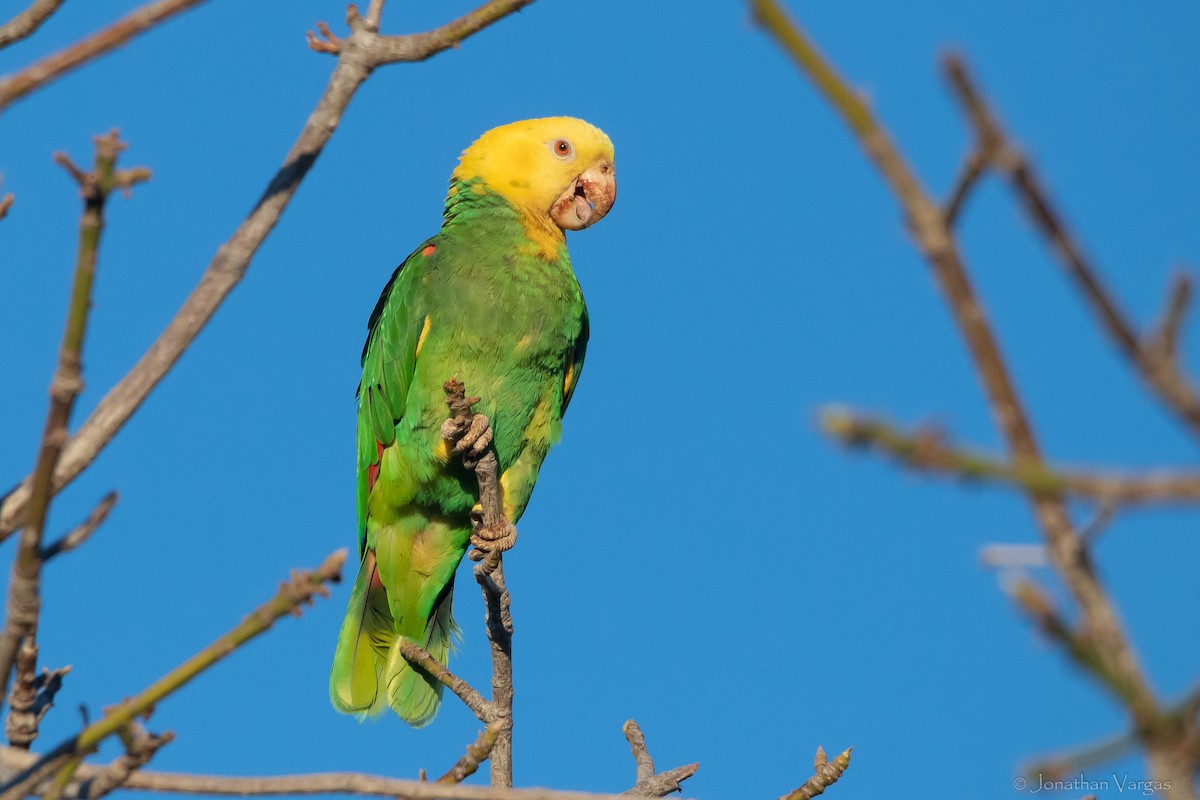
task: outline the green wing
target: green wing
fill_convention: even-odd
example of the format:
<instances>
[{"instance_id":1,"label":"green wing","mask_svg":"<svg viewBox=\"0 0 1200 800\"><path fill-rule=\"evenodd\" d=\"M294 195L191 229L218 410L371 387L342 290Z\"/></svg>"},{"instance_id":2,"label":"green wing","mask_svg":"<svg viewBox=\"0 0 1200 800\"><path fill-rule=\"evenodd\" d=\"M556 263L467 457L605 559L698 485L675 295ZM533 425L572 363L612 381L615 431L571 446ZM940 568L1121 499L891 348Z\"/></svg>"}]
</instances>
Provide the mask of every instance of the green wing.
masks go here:
<instances>
[{"instance_id":1,"label":"green wing","mask_svg":"<svg viewBox=\"0 0 1200 800\"><path fill-rule=\"evenodd\" d=\"M395 441L397 424L402 418L415 371L417 347L425 321L425 313L417 307L411 290L413 269L404 270L416 260L425 258L419 253L432 242L426 241L397 268L384 288L368 322L368 334L361 357L363 373L357 394L359 403L357 423L357 515L360 557L366 546L366 523L368 494L379 464L381 451Z\"/></svg>"},{"instance_id":2,"label":"green wing","mask_svg":"<svg viewBox=\"0 0 1200 800\"><path fill-rule=\"evenodd\" d=\"M560 418L565 415L568 406L582 373L583 366L589 334L589 319L585 304L582 311L580 332L574 343L571 363L568 369L567 378L564 383L564 390Z\"/></svg>"}]
</instances>

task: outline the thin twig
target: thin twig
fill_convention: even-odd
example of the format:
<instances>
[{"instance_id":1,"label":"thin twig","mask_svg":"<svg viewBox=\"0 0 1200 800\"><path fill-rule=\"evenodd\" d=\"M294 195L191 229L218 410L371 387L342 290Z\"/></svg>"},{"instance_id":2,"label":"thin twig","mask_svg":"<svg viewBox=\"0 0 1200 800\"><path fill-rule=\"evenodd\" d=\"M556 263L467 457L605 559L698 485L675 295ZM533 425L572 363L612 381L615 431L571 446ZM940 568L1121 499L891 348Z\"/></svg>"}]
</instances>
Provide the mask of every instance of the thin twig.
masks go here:
<instances>
[{"instance_id":1,"label":"thin twig","mask_svg":"<svg viewBox=\"0 0 1200 800\"><path fill-rule=\"evenodd\" d=\"M122 19L67 48L0 80L0 112L14 102L69 72L121 46L137 35L205 0L158 0L133 11Z\"/></svg>"},{"instance_id":2,"label":"thin twig","mask_svg":"<svg viewBox=\"0 0 1200 800\"><path fill-rule=\"evenodd\" d=\"M1012 381L998 343L970 281L953 234L942 211L930 197L890 137L867 106L775 0L749 0L757 20L808 75L847 124L896 196L920 251L925 256L948 303L977 370L991 410L1010 451L1013 462L1025 467L1042 465L1042 456L1032 427ZM1113 675L1124 689L1128 710L1139 729L1145 730L1151 772L1155 778L1176 786L1181 797L1195 797L1190 768L1171 754L1173 733L1158 730L1160 719L1157 702L1125 634L1114 607L1096 575L1084 542L1069 518L1061 492L1031 490L1029 497L1055 568L1080 609L1083 625L1105 661L1103 674Z\"/></svg>"},{"instance_id":3,"label":"thin twig","mask_svg":"<svg viewBox=\"0 0 1200 800\"><path fill-rule=\"evenodd\" d=\"M371 34L359 25L347 39L354 43L341 54L325 90L294 145L251 213L217 252L196 287L164 331L133 368L104 397L68 443L54 475L54 491L58 491L85 470L145 400L176 362L245 274L257 250L275 226L295 192L333 134L357 89L379 63L367 52ZM432 32L412 35L409 46L417 61L455 46L468 37L527 3L493 1ZM29 507L31 480L28 476L0 504L0 541L23 523Z\"/></svg>"},{"instance_id":4,"label":"thin twig","mask_svg":"<svg viewBox=\"0 0 1200 800\"><path fill-rule=\"evenodd\" d=\"M77 548L83 544L98 528L104 522L119 498L118 493L114 491L105 495L89 515L87 519L59 539L43 548L41 552L41 558L44 563L60 554Z\"/></svg>"},{"instance_id":5,"label":"thin twig","mask_svg":"<svg viewBox=\"0 0 1200 800\"><path fill-rule=\"evenodd\" d=\"M421 669L455 693L480 721L490 723L494 717L491 708L492 704L464 680L451 673L449 669L425 650L414 643L403 640L399 645L400 652L407 661Z\"/></svg>"},{"instance_id":6,"label":"thin twig","mask_svg":"<svg viewBox=\"0 0 1200 800\"><path fill-rule=\"evenodd\" d=\"M479 766L488 758L494 747L503 725L500 721L495 721L488 724L478 737L467 749L464 755L444 774L435 782L439 784L459 784L468 777L476 772Z\"/></svg>"},{"instance_id":7,"label":"thin twig","mask_svg":"<svg viewBox=\"0 0 1200 800\"><path fill-rule=\"evenodd\" d=\"M988 165L988 157L978 149L968 155L945 204L943 213L947 227L953 228L956 223L967 198L985 172Z\"/></svg>"},{"instance_id":8,"label":"thin twig","mask_svg":"<svg viewBox=\"0 0 1200 800\"><path fill-rule=\"evenodd\" d=\"M782 796L779 800L808 800L821 794L830 786L841 778L850 763L851 749L847 749L837 756L833 761L829 762L823 748L819 746L814 757L814 774L802 785L786 795Z\"/></svg>"},{"instance_id":9,"label":"thin twig","mask_svg":"<svg viewBox=\"0 0 1200 800\"><path fill-rule=\"evenodd\" d=\"M65 0L35 0L29 7L17 14L7 22L0 26L0 48L6 47L31 35L38 30L44 22L58 10Z\"/></svg>"},{"instance_id":10,"label":"thin twig","mask_svg":"<svg viewBox=\"0 0 1200 800\"><path fill-rule=\"evenodd\" d=\"M979 138L997 141L1007 157L997 166L1004 170L1031 221L1043 235L1069 275L1074 279L1093 311L1120 351L1125 354L1151 389L1191 428L1193 434L1200 436L1200 396L1189 377L1180 372L1178 363L1163 350L1141 339L1134 325L1120 308L1117 301L1104 285L1097 271L1067 228L1063 215L1056 209L1028 159L1008 142L1008 138L972 80L961 57L950 55L944 61L946 77L964 109ZM1185 295L1179 298L1181 307L1174 315L1168 314L1168 324L1177 325L1187 299Z\"/></svg>"},{"instance_id":11,"label":"thin twig","mask_svg":"<svg viewBox=\"0 0 1200 800\"><path fill-rule=\"evenodd\" d=\"M1193 291L1193 277L1187 272L1179 271L1172 278L1163 315L1154 332L1145 344L1157 353L1156 357L1174 362L1178 356L1178 343L1181 328L1191 302Z\"/></svg>"},{"instance_id":12,"label":"thin twig","mask_svg":"<svg viewBox=\"0 0 1200 800\"><path fill-rule=\"evenodd\" d=\"M1200 503L1200 472L1154 470L1142 475L1100 471L1091 472L1053 467L1041 462L1009 463L995 456L949 444L941 430L930 428L906 432L880 418L849 413L839 408L823 409L820 420L821 430L848 446L873 449L891 457L907 467L972 481L994 482L1035 493L1061 493L1082 499L1096 500L1110 507L1135 505Z\"/></svg>"},{"instance_id":13,"label":"thin twig","mask_svg":"<svg viewBox=\"0 0 1200 800\"><path fill-rule=\"evenodd\" d=\"M0 221L6 217L14 202L15 198L11 192L0 197Z\"/></svg>"},{"instance_id":14,"label":"thin twig","mask_svg":"<svg viewBox=\"0 0 1200 800\"><path fill-rule=\"evenodd\" d=\"M30 484L30 503L9 585L4 629L0 636L0 697L7 693L8 681L21 641L26 638L36 640L39 611L42 540L53 493L52 478L68 438L67 428L76 398L82 389L82 351L91 305L91 294L104 218L105 204L121 173L116 170L116 159L125 146L115 131L107 136L95 138L95 171L85 174L75 167L71 174L79 184L83 200L83 210L79 225L79 242L70 300L56 370L49 389L50 401L44 430Z\"/></svg>"},{"instance_id":15,"label":"thin twig","mask_svg":"<svg viewBox=\"0 0 1200 800\"><path fill-rule=\"evenodd\" d=\"M64 741L0 786L0 800L20 800L52 773L64 768L73 769L72 761L92 752L104 739L125 729L138 718L171 694L247 642L270 629L278 618L288 614L299 614L301 607L312 602L315 596L328 596L327 583L339 581L346 554L346 550L339 550L328 557L319 567L311 571L294 571L290 579L280 585L278 593L270 600L250 613L242 622L139 694L109 709L101 719L87 726L76 735Z\"/></svg>"}]
</instances>

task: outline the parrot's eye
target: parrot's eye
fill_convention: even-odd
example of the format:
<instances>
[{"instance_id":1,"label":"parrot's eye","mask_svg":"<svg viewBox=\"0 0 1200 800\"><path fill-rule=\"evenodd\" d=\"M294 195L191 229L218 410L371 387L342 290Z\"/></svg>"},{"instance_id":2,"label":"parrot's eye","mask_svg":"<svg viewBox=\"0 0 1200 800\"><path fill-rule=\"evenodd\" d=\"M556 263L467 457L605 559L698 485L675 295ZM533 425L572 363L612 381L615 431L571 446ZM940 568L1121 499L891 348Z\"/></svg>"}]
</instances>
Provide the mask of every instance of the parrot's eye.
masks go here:
<instances>
[{"instance_id":1,"label":"parrot's eye","mask_svg":"<svg viewBox=\"0 0 1200 800\"><path fill-rule=\"evenodd\" d=\"M574 153L573 146L568 140L559 138L551 143L551 149L554 154L561 159L568 159L572 157Z\"/></svg>"}]
</instances>

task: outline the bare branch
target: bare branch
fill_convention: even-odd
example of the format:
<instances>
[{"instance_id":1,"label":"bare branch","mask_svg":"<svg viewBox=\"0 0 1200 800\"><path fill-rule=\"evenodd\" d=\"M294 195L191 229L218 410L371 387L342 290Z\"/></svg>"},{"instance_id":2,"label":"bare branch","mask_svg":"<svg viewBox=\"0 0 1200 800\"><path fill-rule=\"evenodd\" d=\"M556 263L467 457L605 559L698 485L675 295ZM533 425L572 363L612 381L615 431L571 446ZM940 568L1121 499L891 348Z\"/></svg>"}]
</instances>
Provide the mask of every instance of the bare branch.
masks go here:
<instances>
[{"instance_id":1,"label":"bare branch","mask_svg":"<svg viewBox=\"0 0 1200 800\"><path fill-rule=\"evenodd\" d=\"M651 797L662 797L675 792L682 792L682 782L695 774L699 768L699 763L688 764L659 773L655 772L654 762L647 749L643 733L635 720L630 719L621 727L630 746L636 767L636 779L634 787L624 792L622 796Z\"/></svg>"},{"instance_id":2,"label":"bare branch","mask_svg":"<svg viewBox=\"0 0 1200 800\"><path fill-rule=\"evenodd\" d=\"M1193 280L1189 273L1180 271L1173 276L1168 293L1166 305L1161 319L1153 333L1145 339L1144 346L1149 348L1155 353L1157 358L1172 362L1176 361L1178 354L1178 342L1181 327L1191 302L1193 291Z\"/></svg>"},{"instance_id":3,"label":"bare branch","mask_svg":"<svg viewBox=\"0 0 1200 800\"><path fill-rule=\"evenodd\" d=\"M469 745L465 754L456 762L454 766L439 778L435 783L442 784L459 784L468 777L476 772L481 763L487 759L492 751L503 726L503 722L495 721L488 724L475 741Z\"/></svg>"},{"instance_id":4,"label":"bare branch","mask_svg":"<svg viewBox=\"0 0 1200 800\"><path fill-rule=\"evenodd\" d=\"M72 764L96 748L104 739L123 730L165 698L247 642L270 629L276 620L287 614L299 614L301 607L312 602L315 596L328 596L327 583L339 581L346 556L346 550L339 550L328 557L319 567L311 571L294 571L290 580L281 584L278 593L269 601L256 609L239 624L139 694L107 710L102 718L60 744L0 786L0 800L21 800L51 774L66 768L74 772Z\"/></svg>"},{"instance_id":5,"label":"bare branch","mask_svg":"<svg viewBox=\"0 0 1200 800\"><path fill-rule=\"evenodd\" d=\"M58 10L65 0L35 0L30 6L17 14L7 22L0 26L0 48L6 47L31 35L38 30L44 22Z\"/></svg>"},{"instance_id":6,"label":"bare branch","mask_svg":"<svg viewBox=\"0 0 1200 800\"><path fill-rule=\"evenodd\" d=\"M355 44L340 55L325 91L280 168L248 217L219 249L198 284L160 336L135 366L106 394L67 445L54 475L53 490L57 492L81 473L132 416L184 352L246 272L255 253L272 230L301 183L332 136L357 89L377 65L366 53L373 34L359 26L348 39ZM427 57L448 48L527 3L493 1L433 32L413 35L422 43L413 47ZM30 498L31 481L29 477L5 497L0 508L0 541L24 522Z\"/></svg>"},{"instance_id":7,"label":"bare branch","mask_svg":"<svg viewBox=\"0 0 1200 800\"><path fill-rule=\"evenodd\" d=\"M968 155L945 204L943 213L947 227L953 228L968 196L985 172L988 165L988 158L983 152L976 150Z\"/></svg>"},{"instance_id":8,"label":"bare branch","mask_svg":"<svg viewBox=\"0 0 1200 800\"><path fill-rule=\"evenodd\" d=\"M455 693L480 721L487 723L493 722L492 704L464 680L451 673L448 668L436 659L424 649L409 641L400 641L399 649L403 657L412 664L420 668Z\"/></svg>"},{"instance_id":9,"label":"bare branch","mask_svg":"<svg viewBox=\"0 0 1200 800\"><path fill-rule=\"evenodd\" d=\"M654 762L647 749L643 732L635 720L631 719L626 721L622 729L630 746L636 766L636 773L635 784L642 784L654 776L655 772Z\"/></svg>"},{"instance_id":10,"label":"bare branch","mask_svg":"<svg viewBox=\"0 0 1200 800\"><path fill-rule=\"evenodd\" d=\"M1036 437L1006 366L1001 350L971 283L946 216L932 200L892 140L871 111L775 0L748 0L757 20L810 78L844 120L896 196L913 235L949 305L976 368L993 415L1008 446L1014 465L1037 467L1044 463ZM1111 602L1097 576L1084 543L1070 520L1061 491L1030 491L1029 498L1055 568L1078 605L1084 626L1105 662L1104 668L1123 688L1129 712L1139 730L1145 730L1151 773L1159 780L1172 783L1184 797L1195 797L1190 768L1172 755L1181 732L1161 730L1157 702Z\"/></svg>"},{"instance_id":11,"label":"bare branch","mask_svg":"<svg viewBox=\"0 0 1200 800\"><path fill-rule=\"evenodd\" d=\"M839 780L849 765L852 748L844 751L835 758L833 762L829 762L822 747L818 747L814 760L814 774L806 782L796 789L780 798L780 800L808 800L821 794L830 786Z\"/></svg>"},{"instance_id":12,"label":"bare branch","mask_svg":"<svg viewBox=\"0 0 1200 800\"><path fill-rule=\"evenodd\" d=\"M490 719L500 726L490 757L491 786L512 787L512 712L513 686L511 652L513 628L510 597L504 581L502 554L516 542L516 529L504 518L498 483L498 461L493 447L489 421L484 415L473 412L472 408L481 398L465 396L465 386L456 378L450 378L443 385L450 416L442 426L442 436L452 447L452 454L461 456L464 465L476 473L482 513L473 528L471 542L475 548L471 557L480 561L472 571L481 588L486 608L486 628L492 659L492 697L489 707Z\"/></svg>"},{"instance_id":13,"label":"bare branch","mask_svg":"<svg viewBox=\"0 0 1200 800\"><path fill-rule=\"evenodd\" d=\"M18 72L0 80L0 112L14 102L74 69L124 44L137 35L203 1L199 0L157 0L134 11L117 22L93 35Z\"/></svg>"},{"instance_id":14,"label":"bare branch","mask_svg":"<svg viewBox=\"0 0 1200 800\"><path fill-rule=\"evenodd\" d=\"M1120 351L1131 361L1147 384L1191 429L1194 435L1200 436L1200 397L1190 379L1179 371L1177 361L1165 355L1171 351L1151 346L1140 339L1134 325L1119 307L1116 300L1102 283L1098 273L1068 230L1062 214L1055 208L1027 158L1008 143L1008 139L971 78L963 61L955 56L949 56L944 65L947 78L979 137L1002 142L999 146L1007 155L1000 167L1005 171L1028 216L1047 241ZM1176 299L1180 307L1175 313L1168 313L1169 325L1177 326L1188 297L1184 294Z\"/></svg>"},{"instance_id":15,"label":"bare branch","mask_svg":"<svg viewBox=\"0 0 1200 800\"><path fill-rule=\"evenodd\" d=\"M11 192L0 197L0 220L4 219L7 215L13 204L15 199Z\"/></svg>"},{"instance_id":16,"label":"bare branch","mask_svg":"<svg viewBox=\"0 0 1200 800\"><path fill-rule=\"evenodd\" d=\"M475 10L433 31L401 36L384 36L373 33L369 28L374 2L368 12L368 18L363 21L361 29L367 36L365 42L372 68L392 63L423 61L451 47L456 47L465 39L505 17L531 4L534 0L490 0Z\"/></svg>"},{"instance_id":17,"label":"bare branch","mask_svg":"<svg viewBox=\"0 0 1200 800\"><path fill-rule=\"evenodd\" d=\"M82 350L91 304L91 295L99 245L104 226L104 210L108 195L114 185L116 158L125 146L114 131L105 137L96 137L94 170L86 174L76 168L72 174L79 183L83 200L83 210L79 226L79 244L67 317L56 370L49 389L50 402L43 434L30 484L30 506L10 580L4 629L0 636L0 695L7 693L8 679L22 639L36 639L39 612L42 540L53 493L52 478L68 438L67 428L76 398L82 389Z\"/></svg>"},{"instance_id":18,"label":"bare branch","mask_svg":"<svg viewBox=\"0 0 1200 800\"><path fill-rule=\"evenodd\" d=\"M75 549L84 543L106 519L119 498L118 492L113 491L104 496L85 521L74 528L61 538L42 549L40 557L44 563L62 553Z\"/></svg>"},{"instance_id":19,"label":"bare branch","mask_svg":"<svg viewBox=\"0 0 1200 800\"><path fill-rule=\"evenodd\" d=\"M839 408L824 409L819 422L823 431L848 446L876 450L895 459L904 466L970 481L995 482L1033 493L1061 493L1083 499L1095 500L1111 508L1124 505L1200 504L1200 472L1174 472L1159 470L1140 475L1114 472L1089 472L1056 468L1042 463L1011 463L970 448L964 449L947 443L944 433L931 427L908 433L879 418L852 414Z\"/></svg>"},{"instance_id":20,"label":"bare branch","mask_svg":"<svg viewBox=\"0 0 1200 800\"><path fill-rule=\"evenodd\" d=\"M37 674L38 646L31 636L22 640L16 659L16 677L9 700L10 710L6 723L6 736L12 746L28 750L37 736L39 725L53 704L54 698L62 686L63 678L70 670L70 665L52 671L44 669L41 675Z\"/></svg>"},{"instance_id":21,"label":"bare branch","mask_svg":"<svg viewBox=\"0 0 1200 800\"><path fill-rule=\"evenodd\" d=\"M81 800L98 800L118 788L125 786L135 772L149 762L161 747L173 741L174 735L169 732L160 735L148 733L141 725L135 722L130 724L128 734L124 736L125 752L108 765L91 776L80 781L73 796Z\"/></svg>"},{"instance_id":22,"label":"bare branch","mask_svg":"<svg viewBox=\"0 0 1200 800\"><path fill-rule=\"evenodd\" d=\"M518 789L432 783L405 780L355 773L326 773L263 777L236 777L160 772L140 770L133 773L122 788L131 790L223 796L264 796L330 794L350 794L385 797L402 797L406 800L618 800L622 795L530 788ZM0 748L0 762L8 769L26 770L39 758L34 754L11 748ZM84 764L77 770L77 780L88 780L108 767ZM79 798L72 785L63 796L75 800Z\"/></svg>"}]
</instances>

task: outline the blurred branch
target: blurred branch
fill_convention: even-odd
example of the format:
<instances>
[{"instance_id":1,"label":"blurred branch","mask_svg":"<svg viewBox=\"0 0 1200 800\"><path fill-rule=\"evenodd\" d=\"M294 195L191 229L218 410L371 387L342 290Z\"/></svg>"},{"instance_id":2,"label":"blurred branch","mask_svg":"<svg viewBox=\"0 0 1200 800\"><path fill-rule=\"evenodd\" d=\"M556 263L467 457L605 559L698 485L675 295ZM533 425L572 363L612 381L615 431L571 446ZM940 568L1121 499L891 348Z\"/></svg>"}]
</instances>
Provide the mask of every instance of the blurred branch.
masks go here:
<instances>
[{"instance_id":1,"label":"blurred branch","mask_svg":"<svg viewBox=\"0 0 1200 800\"><path fill-rule=\"evenodd\" d=\"M107 710L102 718L60 744L23 769L0 786L0 800L19 800L31 792L53 773L59 773L53 785L64 789L71 773L75 772L82 757L91 752L107 737L128 730L137 718L147 713L166 697L255 637L265 632L283 615L299 613L301 607L312 602L316 595L327 596L326 583L339 581L346 554L344 549L331 554L317 569L310 571L294 571L290 580L282 583L278 592L271 600L256 609L234 628L137 695Z\"/></svg>"},{"instance_id":2,"label":"blurred branch","mask_svg":"<svg viewBox=\"0 0 1200 800\"><path fill-rule=\"evenodd\" d=\"M85 521L74 528L61 538L42 549L40 557L43 563L62 553L75 549L84 543L106 519L119 498L117 492L113 491L104 496Z\"/></svg>"},{"instance_id":3,"label":"blurred branch","mask_svg":"<svg viewBox=\"0 0 1200 800\"><path fill-rule=\"evenodd\" d=\"M79 244L67 316L56 369L49 388L50 401L43 433L30 483L30 503L10 579L4 628L0 636L0 696L7 693L9 676L22 641L27 639L36 644L41 588L42 540L52 496L52 477L68 438L67 427L75 401L82 388L82 350L91 304L91 295L99 245L104 226L104 208L110 191L121 184L128 185L150 177L146 170L116 170L116 160L125 145L114 130L110 135L95 138L94 170L88 174L73 165L64 154L56 154L56 160L70 166L68 170L79 185L83 201L83 210L79 225ZM32 671L37 664L22 660ZM28 739L37 734L35 722ZM32 681L32 675L25 674L21 680ZM31 650L36 661L35 645Z\"/></svg>"},{"instance_id":4,"label":"blurred branch","mask_svg":"<svg viewBox=\"0 0 1200 800\"><path fill-rule=\"evenodd\" d=\"M103 768L96 770L94 774L79 781L73 796L81 800L98 800L116 789L125 786L135 772L149 762L161 747L173 741L174 737L170 732L160 735L149 733L138 723L131 723L126 736L122 736L126 751Z\"/></svg>"},{"instance_id":5,"label":"blurred branch","mask_svg":"<svg viewBox=\"0 0 1200 800\"><path fill-rule=\"evenodd\" d=\"M630 719L624 724L622 729L630 746L636 767L635 786L623 793L624 796L650 797L662 797L675 792L682 792L682 781L693 776L699 768L699 763L688 764L659 773L655 773L655 764L647 749L643 732L635 720Z\"/></svg>"},{"instance_id":6,"label":"blurred branch","mask_svg":"<svg viewBox=\"0 0 1200 800\"><path fill-rule=\"evenodd\" d=\"M932 200L892 140L864 102L817 49L804 32L774 0L748 0L758 22L798 64L844 120L899 202L915 241L947 301L977 371L993 415L1009 449L1013 463L1022 468L1044 468L1041 451L998 344L968 276L945 212ZM1147 732L1145 739L1152 777L1171 784L1178 798L1194 798L1193 765L1179 756L1177 732L1157 729L1161 719L1156 700L1112 604L1096 574L1084 541L1071 523L1061 491L1033 490L1028 493L1052 563L1081 611L1082 627L1104 663L1101 673L1120 685L1136 727Z\"/></svg>"},{"instance_id":7,"label":"blurred branch","mask_svg":"<svg viewBox=\"0 0 1200 800\"><path fill-rule=\"evenodd\" d=\"M0 112L16 101L76 68L127 43L130 39L204 0L158 0L132 12L122 19L67 48L0 80Z\"/></svg>"},{"instance_id":8,"label":"blurred branch","mask_svg":"<svg viewBox=\"0 0 1200 800\"><path fill-rule=\"evenodd\" d=\"M185 351L246 272L253 257L272 229L334 132L357 89L376 66L364 48L374 35L358 23L346 40L326 88L292 148L255 207L230 238L219 249L190 296L137 364L106 394L67 445L54 475L53 490L58 491L81 473L132 416ZM432 32L414 35L413 51L423 59L456 45L463 39L518 8L517 4L492 1L467 15ZM0 508L0 540L10 535L25 520L31 495L32 478L27 477L4 500Z\"/></svg>"},{"instance_id":9,"label":"blurred branch","mask_svg":"<svg viewBox=\"0 0 1200 800\"><path fill-rule=\"evenodd\" d=\"M15 197L11 192L0 197L0 220L4 219L13 205Z\"/></svg>"},{"instance_id":10,"label":"blurred branch","mask_svg":"<svg viewBox=\"0 0 1200 800\"><path fill-rule=\"evenodd\" d=\"M1010 463L993 456L948 444L943 433L936 429L918 429L910 434L877 417L853 414L833 407L823 411L820 420L822 431L847 446L879 451L910 468L956 477L964 480L1000 483L1032 493L1061 493L1084 499L1095 500L1109 506L1160 504L1192 504L1200 502L1200 473L1155 471L1142 475L1061 470L1042 463Z\"/></svg>"},{"instance_id":11,"label":"blurred branch","mask_svg":"<svg viewBox=\"0 0 1200 800\"><path fill-rule=\"evenodd\" d=\"M30 6L17 14L7 22L0 26L0 48L4 48L33 34L61 6L64 0L35 0Z\"/></svg>"},{"instance_id":12,"label":"blurred branch","mask_svg":"<svg viewBox=\"0 0 1200 800\"><path fill-rule=\"evenodd\" d=\"M10 710L6 723L6 736L11 746L28 750L36 738L41 721L53 706L53 702L62 685L64 676L72 669L68 666L52 670L44 670L39 676L36 671L38 647L32 636L22 640L17 654L16 667L16 677L9 700Z\"/></svg>"},{"instance_id":13,"label":"blurred branch","mask_svg":"<svg viewBox=\"0 0 1200 800\"><path fill-rule=\"evenodd\" d=\"M952 54L943 61L946 77L976 133L981 152L991 154L990 164L1003 172L1010 181L1026 213L1059 258L1117 347L1130 360L1149 386L1191 429L1194 435L1200 436L1200 397L1190 379L1180 371L1174 352L1178 329L1190 298L1190 279L1176 278L1168 304L1168 311L1158 331L1143 339L1102 282L1096 270L1066 227L1063 216L1054 206L1028 159L1011 143L976 86L961 58ZM1153 346L1156 340L1167 346Z\"/></svg>"},{"instance_id":14,"label":"blurred branch","mask_svg":"<svg viewBox=\"0 0 1200 800\"><path fill-rule=\"evenodd\" d=\"M840 779L848 767L851 756L851 748L844 751L830 763L825 752L819 745L814 758L814 774L802 785L786 795L782 796L779 800L808 800L821 794L830 786Z\"/></svg>"}]
</instances>

